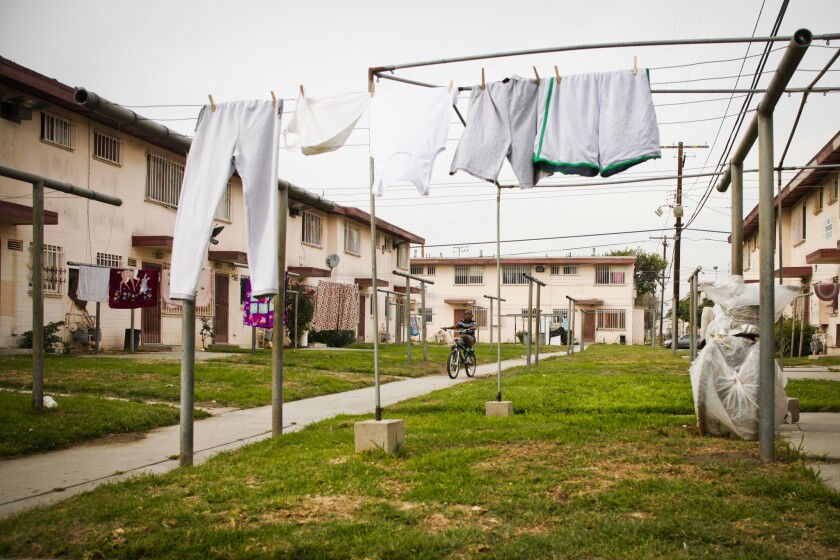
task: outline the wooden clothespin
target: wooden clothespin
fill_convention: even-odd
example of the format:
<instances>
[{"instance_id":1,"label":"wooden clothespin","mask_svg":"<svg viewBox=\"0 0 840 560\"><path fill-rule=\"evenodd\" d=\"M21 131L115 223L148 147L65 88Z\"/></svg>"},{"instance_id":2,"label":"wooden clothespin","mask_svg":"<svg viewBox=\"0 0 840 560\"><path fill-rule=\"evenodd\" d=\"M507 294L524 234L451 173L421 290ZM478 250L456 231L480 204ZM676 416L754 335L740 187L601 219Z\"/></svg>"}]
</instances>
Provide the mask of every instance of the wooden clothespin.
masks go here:
<instances>
[{"instance_id":1,"label":"wooden clothespin","mask_svg":"<svg viewBox=\"0 0 840 560\"><path fill-rule=\"evenodd\" d=\"M481 70L481 89L484 90L485 88L485 72L483 67Z\"/></svg>"},{"instance_id":2,"label":"wooden clothespin","mask_svg":"<svg viewBox=\"0 0 840 560\"><path fill-rule=\"evenodd\" d=\"M371 97L373 97L375 92L375 82L374 78L371 78L369 85L369 89Z\"/></svg>"},{"instance_id":3,"label":"wooden clothespin","mask_svg":"<svg viewBox=\"0 0 840 560\"><path fill-rule=\"evenodd\" d=\"M274 91L272 90L270 90L270 92L272 100L272 106L276 108L276 96Z\"/></svg>"},{"instance_id":4,"label":"wooden clothespin","mask_svg":"<svg viewBox=\"0 0 840 560\"><path fill-rule=\"evenodd\" d=\"M634 54L633 61L633 74L634 76L637 75L637 58Z\"/></svg>"},{"instance_id":5,"label":"wooden clothespin","mask_svg":"<svg viewBox=\"0 0 840 560\"><path fill-rule=\"evenodd\" d=\"M213 112L215 112L216 108L215 102L214 101L212 95L208 94L208 97L212 113Z\"/></svg>"},{"instance_id":6,"label":"wooden clothespin","mask_svg":"<svg viewBox=\"0 0 840 560\"><path fill-rule=\"evenodd\" d=\"M448 92L451 93L453 89L454 84L454 80L450 80L449 89L448 87Z\"/></svg>"},{"instance_id":7,"label":"wooden clothespin","mask_svg":"<svg viewBox=\"0 0 840 560\"><path fill-rule=\"evenodd\" d=\"M536 77L536 81L537 85L539 85L541 80L537 70L535 66L532 66L533 70Z\"/></svg>"},{"instance_id":8,"label":"wooden clothespin","mask_svg":"<svg viewBox=\"0 0 840 560\"><path fill-rule=\"evenodd\" d=\"M301 96L305 96L305 93L304 86L301 84L299 87L300 94Z\"/></svg>"},{"instance_id":9,"label":"wooden clothespin","mask_svg":"<svg viewBox=\"0 0 840 560\"><path fill-rule=\"evenodd\" d=\"M561 79L558 68L559 67L555 65L554 67L555 73L556 83L560 84Z\"/></svg>"}]
</instances>

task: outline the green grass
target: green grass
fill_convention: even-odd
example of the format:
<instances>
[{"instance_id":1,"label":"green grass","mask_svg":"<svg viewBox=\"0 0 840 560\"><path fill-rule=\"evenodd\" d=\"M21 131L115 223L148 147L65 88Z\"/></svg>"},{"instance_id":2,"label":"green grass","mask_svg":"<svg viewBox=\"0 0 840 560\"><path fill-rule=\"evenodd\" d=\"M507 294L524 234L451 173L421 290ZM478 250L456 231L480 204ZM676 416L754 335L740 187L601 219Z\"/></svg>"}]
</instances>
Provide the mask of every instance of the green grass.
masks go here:
<instances>
[{"instance_id":1,"label":"green grass","mask_svg":"<svg viewBox=\"0 0 840 560\"><path fill-rule=\"evenodd\" d=\"M384 416L406 421L406 446L399 454L353 453L353 422L366 417L339 417L284 436L219 455L201 466L157 476L142 476L0 522L0 556L140 558L634 558L837 558L840 552L840 496L822 487L795 453L779 443L776 463L761 464L756 442L699 436L695 422L686 362L666 351L635 347L595 346L574 356L542 361L538 368L519 368L503 375L503 397L514 401L514 417L486 418L483 403L496 395L495 378L459 385L387 408ZM815 407L836 397L835 389L800 382L815 389Z\"/></svg>"},{"instance_id":2,"label":"green grass","mask_svg":"<svg viewBox=\"0 0 840 560\"><path fill-rule=\"evenodd\" d=\"M48 409L41 413L34 412L31 407L32 395L0 391L0 457L7 458L30 453L49 451L67 447L80 442L117 434L134 434L158 427L171 425L179 423L179 410L167 405L149 405L144 403L109 400L88 396L56 396L58 408ZM210 415L204 411L195 411L195 418L200 419Z\"/></svg>"}]
</instances>

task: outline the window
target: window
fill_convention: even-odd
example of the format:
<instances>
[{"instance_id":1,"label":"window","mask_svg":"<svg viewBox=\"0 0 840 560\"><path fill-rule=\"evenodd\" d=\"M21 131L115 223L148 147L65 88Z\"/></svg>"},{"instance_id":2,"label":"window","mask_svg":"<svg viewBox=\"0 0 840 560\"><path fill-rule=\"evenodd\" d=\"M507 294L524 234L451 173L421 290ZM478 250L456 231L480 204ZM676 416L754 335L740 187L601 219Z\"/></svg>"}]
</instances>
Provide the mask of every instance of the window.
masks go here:
<instances>
[{"instance_id":1,"label":"window","mask_svg":"<svg viewBox=\"0 0 840 560\"><path fill-rule=\"evenodd\" d=\"M94 129L93 140L93 157L104 161L118 165L122 165L122 142L119 137Z\"/></svg>"},{"instance_id":2,"label":"window","mask_svg":"<svg viewBox=\"0 0 840 560\"><path fill-rule=\"evenodd\" d=\"M578 266L574 265L575 266L563 266L563 275L578 275Z\"/></svg>"},{"instance_id":3,"label":"window","mask_svg":"<svg viewBox=\"0 0 840 560\"><path fill-rule=\"evenodd\" d=\"M322 220L321 216L307 211L303 211L303 224L301 241L304 243L320 247L321 246Z\"/></svg>"},{"instance_id":4,"label":"window","mask_svg":"<svg viewBox=\"0 0 840 560\"><path fill-rule=\"evenodd\" d=\"M45 295L61 295L63 292L63 288L65 276L65 269L63 268L64 258L63 248L58 246L44 244L43 249L42 264L43 272L43 291ZM30 243L29 248L30 252L29 281L29 287L32 288L32 244Z\"/></svg>"},{"instance_id":5,"label":"window","mask_svg":"<svg viewBox=\"0 0 840 560\"><path fill-rule=\"evenodd\" d=\"M173 208L178 208L180 190L184 173L184 164L164 155L153 153L147 153L147 175L145 196L146 200L157 202Z\"/></svg>"},{"instance_id":6,"label":"window","mask_svg":"<svg viewBox=\"0 0 840 560\"><path fill-rule=\"evenodd\" d=\"M230 180L227 185L214 215L214 218L218 220L231 221L231 197L232 183Z\"/></svg>"},{"instance_id":7,"label":"window","mask_svg":"<svg viewBox=\"0 0 840 560\"><path fill-rule=\"evenodd\" d=\"M625 329L625 310L619 309L597 309L597 329L604 330L621 330Z\"/></svg>"},{"instance_id":8,"label":"window","mask_svg":"<svg viewBox=\"0 0 840 560\"><path fill-rule=\"evenodd\" d=\"M483 276L484 266L470 265L468 266L454 266L455 285L466 285L483 284Z\"/></svg>"},{"instance_id":9,"label":"window","mask_svg":"<svg viewBox=\"0 0 840 560\"><path fill-rule=\"evenodd\" d=\"M69 149L74 149L74 133L75 129L73 121L50 112L41 112L41 130L40 137L42 141L55 145Z\"/></svg>"},{"instance_id":10,"label":"window","mask_svg":"<svg viewBox=\"0 0 840 560\"><path fill-rule=\"evenodd\" d=\"M344 225L344 248L345 252L355 255L361 255L361 228L356 224L346 221Z\"/></svg>"},{"instance_id":11,"label":"window","mask_svg":"<svg viewBox=\"0 0 840 560\"><path fill-rule=\"evenodd\" d=\"M840 174L835 174L835 178L833 184L829 188L829 198L828 203L831 204L837 201L838 198L838 194L840 190Z\"/></svg>"},{"instance_id":12,"label":"window","mask_svg":"<svg viewBox=\"0 0 840 560\"><path fill-rule=\"evenodd\" d=\"M552 311L552 320L555 322L561 322L568 318L568 309L554 308Z\"/></svg>"},{"instance_id":13,"label":"window","mask_svg":"<svg viewBox=\"0 0 840 560\"><path fill-rule=\"evenodd\" d=\"M792 213L792 240L794 245L804 242L806 238L805 224L806 218L806 208L804 203L800 209L795 209Z\"/></svg>"},{"instance_id":14,"label":"window","mask_svg":"<svg viewBox=\"0 0 840 560\"><path fill-rule=\"evenodd\" d=\"M473 309L474 315L474 319L479 327L486 327L490 325L487 321L488 309L483 307L477 307Z\"/></svg>"},{"instance_id":15,"label":"window","mask_svg":"<svg viewBox=\"0 0 840 560\"><path fill-rule=\"evenodd\" d=\"M430 276L434 276L436 273L436 267L434 266L428 266L426 270L427 270L427 275Z\"/></svg>"},{"instance_id":16,"label":"window","mask_svg":"<svg viewBox=\"0 0 840 560\"><path fill-rule=\"evenodd\" d=\"M553 275L560 275L560 271L561 267L558 265L552 265L550 270L550 274Z\"/></svg>"},{"instance_id":17,"label":"window","mask_svg":"<svg viewBox=\"0 0 840 560\"><path fill-rule=\"evenodd\" d=\"M522 275L526 273L530 273L530 267L526 265L513 266L509 265L502 267L502 284L515 285L527 284L528 280Z\"/></svg>"},{"instance_id":18,"label":"window","mask_svg":"<svg viewBox=\"0 0 840 560\"><path fill-rule=\"evenodd\" d=\"M743 252L743 267L744 271L750 270L751 264L751 258L752 252L749 250Z\"/></svg>"},{"instance_id":19,"label":"window","mask_svg":"<svg viewBox=\"0 0 840 560\"><path fill-rule=\"evenodd\" d=\"M528 308L521 308L521 317L528 319ZM537 312L536 308L532 308L533 317L536 318L537 316Z\"/></svg>"},{"instance_id":20,"label":"window","mask_svg":"<svg viewBox=\"0 0 840 560\"><path fill-rule=\"evenodd\" d=\"M595 284L606 285L625 284L625 273L623 270L619 270L615 267L607 265L599 265L595 267Z\"/></svg>"},{"instance_id":21,"label":"window","mask_svg":"<svg viewBox=\"0 0 840 560\"><path fill-rule=\"evenodd\" d=\"M415 275L422 275L423 273L424 267L421 265L416 265L412 264L410 268L410 274Z\"/></svg>"},{"instance_id":22,"label":"window","mask_svg":"<svg viewBox=\"0 0 840 560\"><path fill-rule=\"evenodd\" d=\"M409 243L400 243L398 247L397 260L397 267L405 269L409 268Z\"/></svg>"},{"instance_id":23,"label":"window","mask_svg":"<svg viewBox=\"0 0 840 560\"><path fill-rule=\"evenodd\" d=\"M814 214L818 214L823 211L824 203L824 188L818 188L814 198Z\"/></svg>"},{"instance_id":24,"label":"window","mask_svg":"<svg viewBox=\"0 0 840 560\"><path fill-rule=\"evenodd\" d=\"M96 264L102 266L107 266L113 268L121 268L122 266L121 256L117 255L102 253L97 252L96 259Z\"/></svg>"},{"instance_id":25,"label":"window","mask_svg":"<svg viewBox=\"0 0 840 560\"><path fill-rule=\"evenodd\" d=\"M425 319L426 323L432 323L434 314L433 312L433 308L420 308L420 314L425 316Z\"/></svg>"}]
</instances>

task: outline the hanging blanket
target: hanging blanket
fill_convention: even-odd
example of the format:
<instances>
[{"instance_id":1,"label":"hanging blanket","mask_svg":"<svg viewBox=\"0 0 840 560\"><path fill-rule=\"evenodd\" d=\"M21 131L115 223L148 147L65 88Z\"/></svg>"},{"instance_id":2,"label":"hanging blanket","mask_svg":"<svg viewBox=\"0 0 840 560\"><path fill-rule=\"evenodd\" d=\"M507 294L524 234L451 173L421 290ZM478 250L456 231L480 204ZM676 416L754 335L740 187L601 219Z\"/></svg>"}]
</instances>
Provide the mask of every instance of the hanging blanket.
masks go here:
<instances>
[{"instance_id":1,"label":"hanging blanket","mask_svg":"<svg viewBox=\"0 0 840 560\"><path fill-rule=\"evenodd\" d=\"M247 282L244 304L243 325L269 329L273 329L274 317L274 300L273 296L269 296L258 298L252 297L252 293L250 277Z\"/></svg>"},{"instance_id":2,"label":"hanging blanket","mask_svg":"<svg viewBox=\"0 0 840 560\"><path fill-rule=\"evenodd\" d=\"M120 269L111 269L109 285L109 307L116 309L130 309L156 306L158 302L159 271L155 270Z\"/></svg>"},{"instance_id":3,"label":"hanging blanket","mask_svg":"<svg viewBox=\"0 0 840 560\"><path fill-rule=\"evenodd\" d=\"M314 331L333 330L355 330L358 320L359 311L358 307L359 301L358 286L354 284L345 284L323 281L317 286L315 306L311 327Z\"/></svg>"},{"instance_id":4,"label":"hanging blanket","mask_svg":"<svg viewBox=\"0 0 840 560\"><path fill-rule=\"evenodd\" d=\"M840 284L836 283L815 283L813 286L815 295L822 301L833 301L840 293Z\"/></svg>"}]
</instances>

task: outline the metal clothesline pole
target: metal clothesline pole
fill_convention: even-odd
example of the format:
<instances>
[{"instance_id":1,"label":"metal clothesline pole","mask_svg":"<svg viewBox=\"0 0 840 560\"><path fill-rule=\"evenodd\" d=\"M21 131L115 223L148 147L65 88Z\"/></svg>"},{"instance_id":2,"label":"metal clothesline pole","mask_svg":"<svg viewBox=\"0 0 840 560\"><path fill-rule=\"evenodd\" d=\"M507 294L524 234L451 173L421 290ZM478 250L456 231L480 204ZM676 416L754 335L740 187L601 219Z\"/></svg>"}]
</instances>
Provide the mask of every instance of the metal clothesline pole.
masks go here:
<instances>
[{"instance_id":1,"label":"metal clothesline pole","mask_svg":"<svg viewBox=\"0 0 840 560\"><path fill-rule=\"evenodd\" d=\"M406 285L405 289L406 297L406 324L409 330L408 335L408 363L411 364L411 353L410 316L410 290L409 279L421 282L421 300L422 314L421 336L423 344L423 361L427 361L426 321L425 296L425 289L426 284L433 284L435 282L421 277L394 270L392 272L394 275L406 278Z\"/></svg>"}]
</instances>

